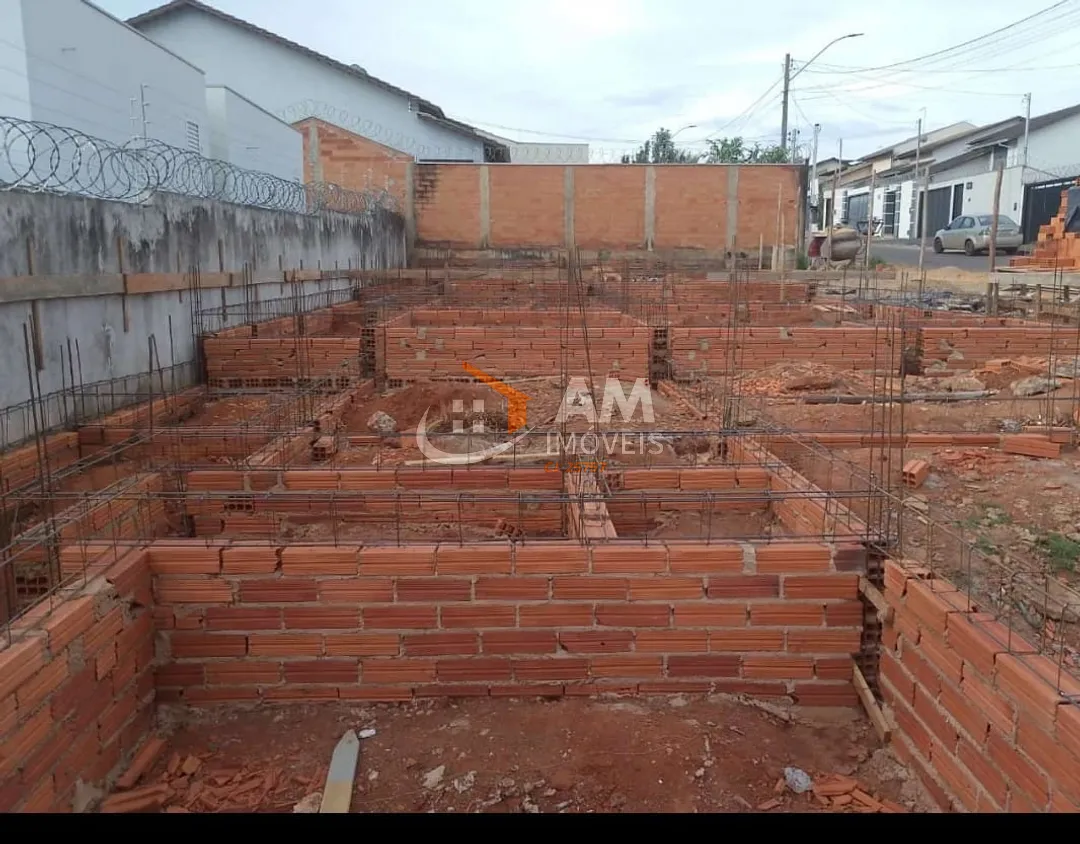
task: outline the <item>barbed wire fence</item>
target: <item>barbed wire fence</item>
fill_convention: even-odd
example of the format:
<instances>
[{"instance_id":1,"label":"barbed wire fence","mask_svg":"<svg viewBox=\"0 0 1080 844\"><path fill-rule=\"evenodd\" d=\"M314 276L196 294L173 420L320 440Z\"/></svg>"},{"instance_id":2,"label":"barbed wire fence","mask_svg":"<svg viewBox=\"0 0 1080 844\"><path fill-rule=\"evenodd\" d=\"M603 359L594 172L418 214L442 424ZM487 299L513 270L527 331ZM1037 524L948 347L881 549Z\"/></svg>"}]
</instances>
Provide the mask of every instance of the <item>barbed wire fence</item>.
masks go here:
<instances>
[{"instance_id":1,"label":"barbed wire fence","mask_svg":"<svg viewBox=\"0 0 1080 844\"><path fill-rule=\"evenodd\" d=\"M293 182L268 173L249 170L150 138L136 138L120 146L74 129L53 124L0 116L0 190L48 191L117 201L144 202L160 192L302 214L332 211L357 215L377 210L400 211L398 198L384 189L355 190L324 182Z\"/></svg>"}]
</instances>

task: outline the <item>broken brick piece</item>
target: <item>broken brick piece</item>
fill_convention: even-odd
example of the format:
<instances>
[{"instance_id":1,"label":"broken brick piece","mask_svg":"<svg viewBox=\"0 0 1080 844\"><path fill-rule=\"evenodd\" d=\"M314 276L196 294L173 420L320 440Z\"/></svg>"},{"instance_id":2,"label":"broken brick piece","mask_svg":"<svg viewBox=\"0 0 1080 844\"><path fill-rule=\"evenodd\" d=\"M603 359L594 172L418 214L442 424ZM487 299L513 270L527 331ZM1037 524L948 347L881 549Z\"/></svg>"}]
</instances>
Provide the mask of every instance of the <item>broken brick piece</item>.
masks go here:
<instances>
[{"instance_id":1,"label":"broken brick piece","mask_svg":"<svg viewBox=\"0 0 1080 844\"><path fill-rule=\"evenodd\" d=\"M165 740L155 736L147 740L135 755L129 767L118 779L116 783L116 790L125 791L134 787L139 781L154 765L166 746Z\"/></svg>"},{"instance_id":2,"label":"broken brick piece","mask_svg":"<svg viewBox=\"0 0 1080 844\"><path fill-rule=\"evenodd\" d=\"M100 813L134 813L156 811L161 809L171 792L167 784L162 783L112 795L104 800L100 809Z\"/></svg>"}]
</instances>

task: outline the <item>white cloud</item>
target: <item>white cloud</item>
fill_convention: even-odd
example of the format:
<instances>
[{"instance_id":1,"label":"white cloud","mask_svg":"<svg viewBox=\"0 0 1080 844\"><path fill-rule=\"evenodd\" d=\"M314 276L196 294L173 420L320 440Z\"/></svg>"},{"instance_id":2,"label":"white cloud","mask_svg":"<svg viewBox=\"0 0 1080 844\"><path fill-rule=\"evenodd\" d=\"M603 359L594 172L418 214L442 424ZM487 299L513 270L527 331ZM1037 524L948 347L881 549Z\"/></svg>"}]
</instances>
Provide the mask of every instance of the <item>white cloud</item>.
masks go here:
<instances>
[{"instance_id":1,"label":"white cloud","mask_svg":"<svg viewBox=\"0 0 1080 844\"><path fill-rule=\"evenodd\" d=\"M679 140L695 140L733 120L779 77L785 52L801 63L838 35L861 30L865 36L836 43L794 83L790 121L808 137L813 122L822 124L821 149L834 149L838 138L846 137L845 149L855 155L912 133L919 110L925 107L931 127L966 119L978 123L1000 120L1021 110L1015 93L1034 91L1034 114L1069 105L1076 100L1070 71L967 73L990 67L1059 65L1077 61L1079 7L1038 33L1012 32L919 74L890 71L871 76L836 73L837 67L879 66L950 47L1036 11L1050 0L1028 7L1010 0L979 0L977 25L968 17L948 18L937 0L912 0L899 11L885 7L808 7L803 0L774 0L763 10L710 0L499 0L412 0L406 3L367 0L209 0L223 10L344 61L358 63L377 76L439 104L448 114L473 123L605 139L592 145L619 150L663 125L673 129L695 122L702 131L685 131ZM746 118L731 126L745 137L779 136L779 88ZM97 0L110 11L124 18L153 6L152 0ZM499 133L532 141L551 139L499 128Z\"/></svg>"}]
</instances>

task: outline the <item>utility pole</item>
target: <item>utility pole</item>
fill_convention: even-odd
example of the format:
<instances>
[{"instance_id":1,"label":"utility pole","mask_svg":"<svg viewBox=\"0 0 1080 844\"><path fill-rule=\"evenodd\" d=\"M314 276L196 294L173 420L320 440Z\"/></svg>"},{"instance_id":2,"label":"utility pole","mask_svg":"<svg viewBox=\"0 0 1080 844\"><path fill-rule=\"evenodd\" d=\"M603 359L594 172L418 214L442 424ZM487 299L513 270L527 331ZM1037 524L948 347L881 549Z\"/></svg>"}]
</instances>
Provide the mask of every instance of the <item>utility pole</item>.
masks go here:
<instances>
[{"instance_id":1,"label":"utility pole","mask_svg":"<svg viewBox=\"0 0 1080 844\"><path fill-rule=\"evenodd\" d=\"M916 212L917 216L916 225L916 230L913 234L918 234L918 228L921 224L920 220L921 216L919 212L919 194L920 184L919 171L921 160L921 147L922 121L920 117L917 121L917 140L913 182L914 184Z\"/></svg>"},{"instance_id":2,"label":"utility pole","mask_svg":"<svg viewBox=\"0 0 1080 844\"><path fill-rule=\"evenodd\" d=\"M926 167L923 175L922 200L923 208L920 229L920 245L918 269L921 279L924 269L925 247L926 243L928 208L928 198L930 175L930 168Z\"/></svg>"},{"instance_id":3,"label":"utility pole","mask_svg":"<svg viewBox=\"0 0 1080 844\"><path fill-rule=\"evenodd\" d=\"M1029 136L1031 113L1031 93L1024 94L1025 110L1024 137L1023 143L1022 162L1022 168L1026 168L1028 165L1028 156ZM1022 169L1022 179L1024 175L1024 170Z\"/></svg>"},{"instance_id":4,"label":"utility pole","mask_svg":"<svg viewBox=\"0 0 1080 844\"><path fill-rule=\"evenodd\" d=\"M817 171L818 159L818 146L821 124L814 124L813 129L812 163L811 168L811 183L814 193L812 204L818 208L819 216L820 221L821 207L820 196L821 192L817 181L818 175Z\"/></svg>"},{"instance_id":5,"label":"utility pole","mask_svg":"<svg viewBox=\"0 0 1080 844\"><path fill-rule=\"evenodd\" d=\"M1005 161L1001 160L996 166L996 174L993 200L989 250L989 271L991 275L995 272L996 264L997 235L998 231L998 219L1004 167Z\"/></svg>"},{"instance_id":6,"label":"utility pole","mask_svg":"<svg viewBox=\"0 0 1080 844\"><path fill-rule=\"evenodd\" d=\"M781 137L784 151L787 152L788 148L788 140L787 136L788 130L788 108L791 77L791 56L789 52L785 56L783 74L783 83L781 129Z\"/></svg>"}]
</instances>

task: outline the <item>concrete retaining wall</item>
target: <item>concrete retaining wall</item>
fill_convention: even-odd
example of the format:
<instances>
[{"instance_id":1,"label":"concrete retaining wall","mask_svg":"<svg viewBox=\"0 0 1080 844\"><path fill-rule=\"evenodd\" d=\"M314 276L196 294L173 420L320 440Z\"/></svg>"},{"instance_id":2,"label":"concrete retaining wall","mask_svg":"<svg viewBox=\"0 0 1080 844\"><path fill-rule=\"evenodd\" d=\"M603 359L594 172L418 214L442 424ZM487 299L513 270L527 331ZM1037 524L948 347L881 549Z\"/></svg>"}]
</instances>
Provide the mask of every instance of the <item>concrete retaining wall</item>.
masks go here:
<instances>
[{"instance_id":1,"label":"concrete retaining wall","mask_svg":"<svg viewBox=\"0 0 1080 844\"><path fill-rule=\"evenodd\" d=\"M0 408L25 403L31 394L25 365L24 324L30 329L43 395L68 387L71 370L84 385L148 371L148 336L154 335L162 366L193 359L192 300L185 274L194 265L200 268L203 289L195 306L202 310L232 306L234 310L203 328L218 328L243 321L244 277L246 264L257 301L349 288L349 270L401 267L405 262L404 220L383 210L369 215L299 215L162 194L146 205L56 195L0 191L0 342L10 364L0 376ZM67 364L68 338L77 347L82 369ZM4 431L5 442L18 441L21 431Z\"/></svg>"}]
</instances>

